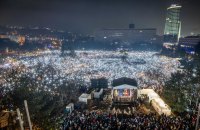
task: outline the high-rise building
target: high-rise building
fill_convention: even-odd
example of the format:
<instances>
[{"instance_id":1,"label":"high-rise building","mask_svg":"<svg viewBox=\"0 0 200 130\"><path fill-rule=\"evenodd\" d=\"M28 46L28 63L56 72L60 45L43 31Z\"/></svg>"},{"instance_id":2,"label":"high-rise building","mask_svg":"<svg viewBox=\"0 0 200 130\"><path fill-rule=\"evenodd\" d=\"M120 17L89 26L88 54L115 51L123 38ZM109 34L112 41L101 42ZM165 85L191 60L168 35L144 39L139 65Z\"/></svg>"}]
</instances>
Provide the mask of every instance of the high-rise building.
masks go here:
<instances>
[{"instance_id":1,"label":"high-rise building","mask_svg":"<svg viewBox=\"0 0 200 130\"><path fill-rule=\"evenodd\" d=\"M171 6L167 8L167 11L166 20L164 34L164 44L175 45L177 45L178 44L179 36L180 38L181 28L180 14L181 8L182 6L176 4L172 4Z\"/></svg>"}]
</instances>

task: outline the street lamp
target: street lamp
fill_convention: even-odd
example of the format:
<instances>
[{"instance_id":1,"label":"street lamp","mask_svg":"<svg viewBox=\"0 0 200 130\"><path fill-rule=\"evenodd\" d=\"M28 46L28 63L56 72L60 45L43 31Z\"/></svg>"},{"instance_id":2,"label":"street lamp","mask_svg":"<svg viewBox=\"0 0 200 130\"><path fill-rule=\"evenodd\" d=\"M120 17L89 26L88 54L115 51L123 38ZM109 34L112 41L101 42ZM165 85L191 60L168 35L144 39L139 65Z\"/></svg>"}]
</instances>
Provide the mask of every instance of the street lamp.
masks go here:
<instances>
[{"instance_id":1,"label":"street lamp","mask_svg":"<svg viewBox=\"0 0 200 130\"><path fill-rule=\"evenodd\" d=\"M195 130L198 130L199 119L200 113L200 102L199 104L198 111L196 124Z\"/></svg>"}]
</instances>

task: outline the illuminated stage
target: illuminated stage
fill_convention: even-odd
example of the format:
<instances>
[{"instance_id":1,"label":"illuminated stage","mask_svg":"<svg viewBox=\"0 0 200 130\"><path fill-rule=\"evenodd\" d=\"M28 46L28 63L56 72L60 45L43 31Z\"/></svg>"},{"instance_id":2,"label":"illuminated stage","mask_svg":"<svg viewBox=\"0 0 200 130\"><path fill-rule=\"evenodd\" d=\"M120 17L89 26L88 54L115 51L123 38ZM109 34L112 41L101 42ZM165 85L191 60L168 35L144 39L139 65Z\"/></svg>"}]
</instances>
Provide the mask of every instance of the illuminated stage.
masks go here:
<instances>
[{"instance_id":1,"label":"illuminated stage","mask_svg":"<svg viewBox=\"0 0 200 130\"><path fill-rule=\"evenodd\" d=\"M113 103L130 103L137 99L137 88L136 86L126 85L128 84L124 84L122 85L118 85L120 86L113 87L112 92L112 99Z\"/></svg>"}]
</instances>

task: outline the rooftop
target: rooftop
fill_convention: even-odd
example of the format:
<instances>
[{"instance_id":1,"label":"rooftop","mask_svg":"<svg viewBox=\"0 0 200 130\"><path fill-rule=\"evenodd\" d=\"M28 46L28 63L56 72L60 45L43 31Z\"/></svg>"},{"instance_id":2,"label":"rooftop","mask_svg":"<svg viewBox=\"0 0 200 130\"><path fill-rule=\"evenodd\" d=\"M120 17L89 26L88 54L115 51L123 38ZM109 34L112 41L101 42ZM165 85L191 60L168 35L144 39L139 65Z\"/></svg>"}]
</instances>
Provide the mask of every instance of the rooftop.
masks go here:
<instances>
[{"instance_id":1,"label":"rooftop","mask_svg":"<svg viewBox=\"0 0 200 130\"><path fill-rule=\"evenodd\" d=\"M136 86L132 86L127 84L122 84L124 85L120 85L118 86L112 88L114 89L137 89L137 87Z\"/></svg>"}]
</instances>

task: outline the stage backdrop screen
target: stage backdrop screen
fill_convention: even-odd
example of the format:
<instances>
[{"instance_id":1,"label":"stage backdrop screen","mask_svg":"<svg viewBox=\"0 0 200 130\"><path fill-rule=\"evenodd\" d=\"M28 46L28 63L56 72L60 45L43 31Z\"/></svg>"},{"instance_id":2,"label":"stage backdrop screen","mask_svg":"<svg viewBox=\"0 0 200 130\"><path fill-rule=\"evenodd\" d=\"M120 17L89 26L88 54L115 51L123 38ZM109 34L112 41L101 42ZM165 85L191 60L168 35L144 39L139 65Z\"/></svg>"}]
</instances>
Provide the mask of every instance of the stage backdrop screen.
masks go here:
<instances>
[{"instance_id":1,"label":"stage backdrop screen","mask_svg":"<svg viewBox=\"0 0 200 130\"><path fill-rule=\"evenodd\" d=\"M121 97L126 96L130 96L130 89L115 89L114 92L114 97L118 97L117 96Z\"/></svg>"}]
</instances>

